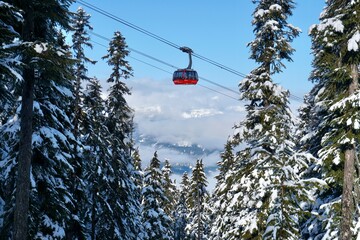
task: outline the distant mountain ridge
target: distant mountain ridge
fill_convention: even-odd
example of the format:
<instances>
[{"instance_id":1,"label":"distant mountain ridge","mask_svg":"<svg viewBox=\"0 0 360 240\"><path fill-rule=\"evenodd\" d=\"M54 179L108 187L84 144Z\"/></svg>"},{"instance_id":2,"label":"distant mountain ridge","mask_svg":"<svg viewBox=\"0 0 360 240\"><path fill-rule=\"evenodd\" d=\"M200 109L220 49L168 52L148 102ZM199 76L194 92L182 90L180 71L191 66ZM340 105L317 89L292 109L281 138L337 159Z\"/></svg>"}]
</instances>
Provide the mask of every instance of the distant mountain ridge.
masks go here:
<instances>
[{"instance_id":1,"label":"distant mountain ridge","mask_svg":"<svg viewBox=\"0 0 360 240\"><path fill-rule=\"evenodd\" d=\"M178 143L162 142L158 140L155 136L146 135L142 134L135 134L134 139L137 144L141 146L146 146L154 148L154 151L162 149L166 149L174 151L181 155L189 156L190 159L194 159L194 161L197 159L202 159L209 155L218 154L223 150L221 149L209 149L205 148L200 145L196 144ZM176 162L171 164L172 166L172 170L174 174L181 174L185 172L191 173L191 164L185 163ZM216 170L217 166L212 164L205 167L205 172L212 171ZM220 160L220 155L219 158Z\"/></svg>"}]
</instances>

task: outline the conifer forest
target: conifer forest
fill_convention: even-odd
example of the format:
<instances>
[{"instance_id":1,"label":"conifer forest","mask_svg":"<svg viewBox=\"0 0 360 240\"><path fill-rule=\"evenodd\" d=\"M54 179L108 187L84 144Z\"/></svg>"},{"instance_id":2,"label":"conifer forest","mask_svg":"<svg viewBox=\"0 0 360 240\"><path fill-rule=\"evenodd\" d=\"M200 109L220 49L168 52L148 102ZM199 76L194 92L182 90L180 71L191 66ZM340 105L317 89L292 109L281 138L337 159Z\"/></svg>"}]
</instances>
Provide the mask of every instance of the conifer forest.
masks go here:
<instances>
[{"instance_id":1,"label":"conifer forest","mask_svg":"<svg viewBox=\"0 0 360 240\"><path fill-rule=\"evenodd\" d=\"M289 102L290 92L273 80L274 75L280 75L296 50L292 46L293 40L299 36L301 30L289 21L296 8L296 0L253 0L252 27L255 38L248 44L249 58L257 64L238 84L238 98L245 102L245 118L234 119L233 134L224 143L219 157L215 188L210 192L203 159L195 159L190 172L184 172L180 182L176 183L172 177L172 165L155 151L149 165L145 166L134 137L134 111L125 98L132 93L126 82L135 73L127 58L130 52L125 36L119 31L114 32L103 58L112 72L106 79L109 89L103 89L98 78L88 76L88 70L97 63L87 56L85 49L93 47L90 37L91 17L81 6L74 12L69 10L75 0L0 0L0 239L8 240L43 239L59 239L180 240L247 240L268 239L291 240L341 240L360 239L360 78L360 0L326 0L318 21L310 29L312 60L309 81L313 84L297 114L290 109Z\"/></svg>"}]
</instances>

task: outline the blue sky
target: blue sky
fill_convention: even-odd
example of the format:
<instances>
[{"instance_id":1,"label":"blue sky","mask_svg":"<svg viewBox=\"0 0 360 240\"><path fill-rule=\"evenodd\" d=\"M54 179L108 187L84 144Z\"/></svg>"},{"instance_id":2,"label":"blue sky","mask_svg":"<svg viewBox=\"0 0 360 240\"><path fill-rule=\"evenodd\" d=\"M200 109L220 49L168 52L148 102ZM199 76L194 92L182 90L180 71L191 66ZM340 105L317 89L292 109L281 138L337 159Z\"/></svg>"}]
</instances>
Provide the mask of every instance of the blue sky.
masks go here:
<instances>
[{"instance_id":1,"label":"blue sky","mask_svg":"<svg viewBox=\"0 0 360 240\"><path fill-rule=\"evenodd\" d=\"M135 122L140 133L153 136L159 141L186 145L197 144L210 149L222 149L228 136L232 134L233 126L244 118L244 103L217 93L219 91L238 99L239 95L199 80L201 86L176 86L172 83L171 74L146 65L131 58L127 58L134 70L134 76L125 82L132 90L132 95L127 98L128 103L135 111ZM256 65L249 57L249 49L246 45L254 38L251 22L255 5L249 0L228 0L224 1L206 0L189 1L135 0L120 1L112 0L86 1L131 23L178 45L192 48L194 52L245 74L249 73ZM292 45L296 50L292 63L285 63L287 67L282 74L277 75L273 79L296 96L301 97L310 90L311 85L307 80L311 70L311 42L307 32L311 25L318 23L318 18L325 4L323 0L299 0L289 22L295 26L301 28L302 32ZM175 66L184 67L188 66L188 56L176 49L84 7L85 11L91 14L91 23L95 33L111 38L115 31L121 31L129 47L147 54ZM241 77L225 71L199 59L193 57L193 66L200 76L237 91ZM111 68L100 58L106 54L106 48L94 43L94 48L88 51L89 57L99 62L94 66L89 66L89 76L95 76L101 80L106 91L105 79L110 75ZM140 145L140 153L145 164L151 159L154 150L158 150L159 157L163 159L168 158L172 163L181 162L195 163L195 160L172 151L149 146ZM175 71L173 69L132 52L131 56L159 67L169 72ZM217 153L210 156L204 156L204 166L214 166L219 159ZM109 43L92 35L93 40L105 45ZM300 102L292 102L295 115ZM75 10L80 5L76 2L71 9ZM207 90L207 86L217 91Z\"/></svg>"},{"instance_id":2,"label":"blue sky","mask_svg":"<svg viewBox=\"0 0 360 240\"><path fill-rule=\"evenodd\" d=\"M88 0L86 1L125 20L181 46L187 46L193 49L196 53L223 64L245 74L249 73L255 66L253 61L249 59L249 50L245 45L254 39L251 23L253 10L255 6L250 0L229 0L220 2L214 0L206 1L202 0L196 1L185 0L181 1L141 0L127 1L104 0L100 1ZM302 34L292 43L297 52L293 55L294 63L286 63L287 67L281 75L277 76L274 80L280 83L293 94L300 97L310 89L310 85L307 80L311 69L310 40L307 33L310 26L318 21L319 15L324 5L324 0L299 0L289 22L303 30ZM95 32L111 39L114 31L121 31L129 47L147 54L173 65L183 67L187 67L187 56L180 51L91 10L85 7L83 8L92 15L91 22ZM194 57L193 66L198 72L200 76L236 90L241 77L222 70ZM138 62L133 59L129 59L134 71L134 78L151 78L156 81L168 81L171 76L167 73ZM89 73L101 79L107 77L110 70L100 58L105 54L105 48L94 43L94 47L91 53L92 59L100 61L97 65L91 68ZM132 52L132 56L155 65L169 71L173 71L173 69ZM93 36L93 40L106 45L106 41ZM72 9L76 9L79 4L75 3Z\"/></svg>"}]
</instances>

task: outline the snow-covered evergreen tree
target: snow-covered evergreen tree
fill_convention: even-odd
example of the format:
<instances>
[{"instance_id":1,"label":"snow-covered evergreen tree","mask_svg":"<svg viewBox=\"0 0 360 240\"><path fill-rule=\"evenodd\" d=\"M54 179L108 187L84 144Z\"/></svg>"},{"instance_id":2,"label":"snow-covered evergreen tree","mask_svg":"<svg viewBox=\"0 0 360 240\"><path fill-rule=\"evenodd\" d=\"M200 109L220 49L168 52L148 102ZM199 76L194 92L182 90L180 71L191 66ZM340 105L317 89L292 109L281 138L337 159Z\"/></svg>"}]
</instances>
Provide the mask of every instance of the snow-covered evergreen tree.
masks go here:
<instances>
[{"instance_id":1,"label":"snow-covered evergreen tree","mask_svg":"<svg viewBox=\"0 0 360 240\"><path fill-rule=\"evenodd\" d=\"M184 239L203 240L208 239L210 218L208 203L209 198L209 194L206 189L207 185L207 181L203 165L202 160L197 160L196 164L192 172L189 189L188 202L189 207L188 212L188 222L186 228L186 238Z\"/></svg>"},{"instance_id":2,"label":"snow-covered evergreen tree","mask_svg":"<svg viewBox=\"0 0 360 240\"><path fill-rule=\"evenodd\" d=\"M31 182L29 196L30 200L29 217L29 235L31 239L56 237L61 238L70 237L70 232L74 233L71 237L82 237L81 228L79 232L72 232L71 228L75 222L79 228L82 224L78 216L72 214L74 201L71 187L71 181L74 171L70 161L73 157L71 146L76 142L71 132L72 126L69 113L67 111L72 100L71 85L72 62L70 58L71 54L64 44L63 36L59 34L55 42L40 43L34 45L38 61L33 63L36 70L34 93L34 118L32 146ZM12 174L18 153L16 145L12 145L9 153L3 160L5 165L4 178L9 187L14 188L14 178ZM2 132L10 143L19 144L18 131L19 121L17 112L13 119L3 126ZM13 231L12 218L7 218L5 228L2 236L11 236ZM13 190L9 190L7 202L7 214L13 213Z\"/></svg>"},{"instance_id":3,"label":"snow-covered evergreen tree","mask_svg":"<svg viewBox=\"0 0 360 240\"><path fill-rule=\"evenodd\" d=\"M167 199L167 202L164 202L164 209L167 215L172 217L174 209L174 204L176 200L176 186L170 176L171 176L172 173L171 166L168 160L166 159L163 168L162 166L162 170L163 182L162 180L165 195Z\"/></svg>"},{"instance_id":4,"label":"snow-covered evergreen tree","mask_svg":"<svg viewBox=\"0 0 360 240\"><path fill-rule=\"evenodd\" d=\"M92 136L88 136L90 128L93 128L100 130L94 120L95 119L99 120L99 110L101 113L101 107L96 114L92 105L96 104L87 96L88 104L87 108L90 112L84 113L84 107L85 107L83 102L85 98L82 85L83 85L91 80L87 75L87 64L95 64L95 62L88 58L85 53L85 47L92 48L88 31L93 29L89 23L90 17L80 6L71 18L71 26L73 31L72 38L72 46L75 61L74 72L75 81L73 81L73 90L74 98L71 107L73 109L71 119L74 126L73 133L77 141L83 144L91 143L91 146L86 146L97 152L94 148L99 149L104 147L100 145L96 146L91 138ZM90 208L89 198L86 196L87 192L93 192L88 188L91 188L91 182L86 182L84 178L95 175L97 174L90 174L94 167L90 166L98 162L93 159L102 156L88 155L86 159L83 151L84 147L74 144L75 157L72 163L75 170L73 185L74 196L76 199L75 205L75 210L79 212L75 214L85 217L85 211ZM95 100L101 100L97 103L103 107L102 101L97 88L96 82L92 81L88 86L91 94L94 94ZM98 142L103 144L104 138L100 138ZM105 134L103 130L101 134ZM84 137L86 134L88 138ZM95 135L97 133L91 133Z\"/></svg>"},{"instance_id":5,"label":"snow-covered evergreen tree","mask_svg":"<svg viewBox=\"0 0 360 240\"><path fill-rule=\"evenodd\" d=\"M85 147L83 154L84 161L82 165L80 184L84 185L84 193L80 190L78 194L85 194L86 199L81 195L77 198L82 200L82 203L79 207L80 215L86 224L87 239L95 239L101 236L101 233L109 230L108 225L102 220L107 218L110 222L113 214L103 210L108 208L107 196L108 184L108 167L111 156L108 150L109 143L107 137L109 133L107 129L104 125L105 119L105 107L104 101L101 97L101 86L99 82L96 78L90 78L83 94L83 102L82 106L84 114L82 124L83 143Z\"/></svg>"},{"instance_id":6,"label":"snow-covered evergreen tree","mask_svg":"<svg viewBox=\"0 0 360 240\"><path fill-rule=\"evenodd\" d=\"M227 143L225 144L225 148L221 155L221 160L222 161L218 162L219 174L215 177L217 181L214 191L212 195L213 208L212 217L214 218L213 223L211 230L211 239L224 239L223 234L228 231L230 226L227 222L226 213L226 206L231 200L232 195L228 193L233 183L234 178L231 177L235 174L231 172L234 167L234 163L235 159L233 145L231 139L228 139Z\"/></svg>"},{"instance_id":7,"label":"snow-covered evergreen tree","mask_svg":"<svg viewBox=\"0 0 360 240\"><path fill-rule=\"evenodd\" d=\"M73 105L74 109L73 123L75 128L74 131L74 135L78 138L80 134L82 117L82 85L85 81L89 81L90 79L87 75L87 69L86 64L90 63L95 64L96 62L88 58L85 54L85 47L92 48L88 31L93 29L90 23L90 15L85 12L80 6L74 14L74 16L71 23L73 32L72 36L72 40L73 44L72 46L74 53L74 57L76 61L74 72L75 77L74 90L74 95L75 97Z\"/></svg>"},{"instance_id":8,"label":"snow-covered evergreen tree","mask_svg":"<svg viewBox=\"0 0 360 240\"><path fill-rule=\"evenodd\" d=\"M223 160L225 169L222 183L218 185L215 191L219 196L216 205L215 219L215 225L212 231L212 235L218 235L225 239L299 239L299 220L302 210L299 206L300 201L306 199L308 192L306 188L308 184L300 180L301 173L308 167L303 160L294 154L295 143L292 135L293 119L288 103L289 92L273 82L272 77L276 73L280 73L285 66L283 60L291 61L291 55L294 50L290 45L291 41L299 34L299 30L287 22L288 17L292 15L294 4L293 0L281 1L275 0L271 1L261 0L252 2L257 3L253 16L255 40L249 43L251 50L251 58L260 65L240 83L241 99L249 102L246 106L247 115L245 120L235 126L235 133L231 140L231 145L240 149L233 155L230 145L226 147L228 153Z\"/></svg>"},{"instance_id":9,"label":"snow-covered evergreen tree","mask_svg":"<svg viewBox=\"0 0 360 240\"><path fill-rule=\"evenodd\" d=\"M114 238L125 239L132 239L139 235L142 231L140 223L140 202L139 195L135 193L137 188L134 175L136 173L133 160L131 154L132 148L133 114L132 110L128 105L125 99L125 94L130 94L130 90L122 80L128 79L132 73L132 69L125 58L128 56L129 52L124 38L120 32L115 32L113 37L109 44L108 54L103 57L112 68L112 71L107 81L111 84L106 105L107 116L105 121L105 125L109 131L108 140L110 144L111 157L108 168L109 170L107 178L111 190L107 196L109 205L112 212L117 212L111 216L117 224L114 228Z\"/></svg>"},{"instance_id":10,"label":"snow-covered evergreen tree","mask_svg":"<svg viewBox=\"0 0 360 240\"><path fill-rule=\"evenodd\" d=\"M68 108L67 104L71 98L70 85L72 63L69 59L70 55L63 42L63 38L57 33L60 28L69 29L69 15L68 8L72 1L21 1L11 2L23 14L23 21L13 29L20 33L19 39L22 43L19 59L22 63L21 75L23 80L20 87L21 91L21 102L17 106L19 111L8 117L9 121L3 125L1 135L5 137L6 144L9 148L2 160L2 179L8 187L7 197L5 201L6 217L2 234L6 238L12 236L13 239L23 239L26 235L30 238L45 237L56 235L64 236L70 224L70 217L72 199L71 192L68 186L72 168L68 161L72 156L68 149L73 140L72 135L67 130L72 128L66 110ZM15 176L16 172L16 185L14 182Z\"/></svg>"},{"instance_id":11,"label":"snow-covered evergreen tree","mask_svg":"<svg viewBox=\"0 0 360 240\"><path fill-rule=\"evenodd\" d=\"M132 114L133 116L132 110L128 105L124 96L130 94L130 90L122 80L126 80L132 76L132 69L128 62L125 58L128 56L129 52L124 38L120 32L115 32L113 38L109 44L108 54L103 57L103 59L107 59L108 64L112 67L112 72L110 76L106 81L111 84L107 105L108 117L107 125L112 135L116 136L115 144L124 149L128 147L129 137L132 132ZM116 151L112 154L114 155L118 154ZM113 148L114 152L117 148Z\"/></svg>"},{"instance_id":12,"label":"snow-covered evergreen tree","mask_svg":"<svg viewBox=\"0 0 360 240\"><path fill-rule=\"evenodd\" d=\"M174 216L174 240L181 240L185 239L186 235L186 231L185 229L188 222L187 218L188 212L187 201L188 199L190 183L187 172L184 172L182 176L182 180L180 184L180 187L178 199L175 207Z\"/></svg>"},{"instance_id":13,"label":"snow-covered evergreen tree","mask_svg":"<svg viewBox=\"0 0 360 240\"><path fill-rule=\"evenodd\" d=\"M135 178L135 182L139 192L140 200L141 198L141 191L143 184L143 173L144 175L142 168L142 161L140 156L139 149L137 148L133 150L132 157L134 162L134 166L136 173L134 177Z\"/></svg>"},{"instance_id":14,"label":"snow-covered evergreen tree","mask_svg":"<svg viewBox=\"0 0 360 240\"><path fill-rule=\"evenodd\" d=\"M167 240L173 239L172 224L172 220L166 213L164 209L164 202L167 202L168 200L165 195L165 191L162 182L163 178L162 173L160 167L160 162L158 158L157 153L155 152L149 166L145 169L144 174L144 184L142 192L143 198L142 203L143 207L142 218L144 229L145 227L146 234L144 237L145 240L156 240L160 239Z\"/></svg>"},{"instance_id":15,"label":"snow-covered evergreen tree","mask_svg":"<svg viewBox=\"0 0 360 240\"><path fill-rule=\"evenodd\" d=\"M61 55L57 61L53 60L53 63L57 65L57 69L58 73L48 73L39 76L39 82L35 87L34 118L35 116L33 138L32 175L33 181L31 197L31 227L37 230L34 238L51 238L57 236L61 238L82 238L84 235L83 230L84 228L82 220L74 207L76 200L74 197L75 192L72 187L73 179L75 172L72 164L74 157L72 146L77 142L71 131L73 127L70 121L70 115L68 108L73 98L71 86L72 62L68 62L71 55L68 48L66 52L61 44L59 47L53 50L56 54Z\"/></svg>"},{"instance_id":16,"label":"snow-covered evergreen tree","mask_svg":"<svg viewBox=\"0 0 360 240\"><path fill-rule=\"evenodd\" d=\"M315 118L309 123L316 128L310 129L305 135L307 142L311 142L316 150L313 154L319 159L313 166L314 174L318 174L328 185L327 189L318 188L317 202L313 206L314 216L307 221L304 227L304 233L306 237L326 239L351 239L359 236L359 212L355 210L359 208L358 198L359 192L359 168L357 167L359 131L359 70L360 52L359 48L360 40L360 1L345 1L334 0L326 2L326 6L320 17L320 23L313 26L309 31L312 38L312 47L314 55L313 68L311 80L316 84L308 96L312 103L308 108L311 113L321 113L321 118ZM309 152L315 150L309 149Z\"/></svg>"},{"instance_id":17,"label":"snow-covered evergreen tree","mask_svg":"<svg viewBox=\"0 0 360 240\"><path fill-rule=\"evenodd\" d=\"M138 148L135 148L133 151L132 156L134 163L134 167L135 171L133 176L134 182L136 187L135 194L136 199L140 199L140 220L141 222L142 204L141 205L142 197L142 190L143 186L144 172L142 168L142 162ZM144 235L145 234L144 229L142 226L142 223L140 223L141 227L141 232L139 228L139 232L138 237L140 240Z\"/></svg>"}]
</instances>

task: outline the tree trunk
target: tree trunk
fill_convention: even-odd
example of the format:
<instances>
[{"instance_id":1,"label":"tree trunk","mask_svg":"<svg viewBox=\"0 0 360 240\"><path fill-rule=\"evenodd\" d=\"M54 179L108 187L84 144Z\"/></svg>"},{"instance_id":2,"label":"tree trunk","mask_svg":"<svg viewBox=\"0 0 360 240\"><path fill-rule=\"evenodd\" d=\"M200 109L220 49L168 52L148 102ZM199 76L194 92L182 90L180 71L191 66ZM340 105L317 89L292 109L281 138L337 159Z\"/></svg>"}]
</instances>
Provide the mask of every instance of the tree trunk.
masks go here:
<instances>
[{"instance_id":1,"label":"tree trunk","mask_svg":"<svg viewBox=\"0 0 360 240\"><path fill-rule=\"evenodd\" d=\"M352 64L351 67L351 74L352 82L349 87L349 95L353 94L355 91L359 89L359 74L358 65L356 64Z\"/></svg>"},{"instance_id":2,"label":"tree trunk","mask_svg":"<svg viewBox=\"0 0 360 240\"><path fill-rule=\"evenodd\" d=\"M27 224L29 205L30 179L30 169L32 154L32 128L33 106L34 72L29 69L24 72L24 86L22 98L20 133L20 140L18 161L18 165L16 191L16 196L14 218L14 240L26 239L27 235Z\"/></svg>"},{"instance_id":3,"label":"tree trunk","mask_svg":"<svg viewBox=\"0 0 360 240\"><path fill-rule=\"evenodd\" d=\"M353 144L350 149L345 150L344 176L343 181L342 206L342 217L340 229L340 239L345 240L351 239L352 235L351 227L354 204L353 199L353 191L355 168L355 158L356 150ZM349 95L353 95L356 90L358 90L359 84L358 82L359 78L358 68L356 64L351 64L351 70L352 82L349 87Z\"/></svg>"},{"instance_id":4,"label":"tree trunk","mask_svg":"<svg viewBox=\"0 0 360 240\"><path fill-rule=\"evenodd\" d=\"M28 221L29 204L30 182L30 170L32 154L32 132L33 134L32 125L33 121L34 81L35 83L34 70L27 65L23 73L24 84L23 87L21 109L20 116L21 120L20 127L20 137L18 161L18 167L16 183L14 218L14 233L13 240L23 240L27 238L28 234ZM22 36L24 41L31 41L33 37L34 21L33 14L33 10L27 1L22 1L23 9L25 13ZM24 62L26 66L30 61L29 56L24 56Z\"/></svg>"},{"instance_id":5,"label":"tree trunk","mask_svg":"<svg viewBox=\"0 0 360 240\"><path fill-rule=\"evenodd\" d=\"M340 239L344 240L348 240L352 238L351 226L352 222L353 206L353 198L352 194L354 178L354 173L355 169L354 167L355 153L355 149L354 148L345 150L345 157L344 174L342 200L342 219L340 229Z\"/></svg>"}]
</instances>

